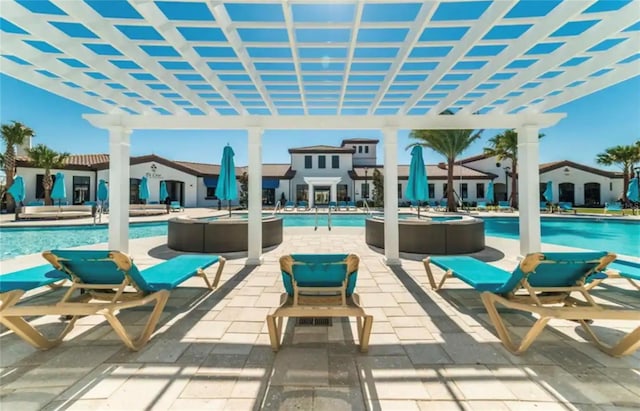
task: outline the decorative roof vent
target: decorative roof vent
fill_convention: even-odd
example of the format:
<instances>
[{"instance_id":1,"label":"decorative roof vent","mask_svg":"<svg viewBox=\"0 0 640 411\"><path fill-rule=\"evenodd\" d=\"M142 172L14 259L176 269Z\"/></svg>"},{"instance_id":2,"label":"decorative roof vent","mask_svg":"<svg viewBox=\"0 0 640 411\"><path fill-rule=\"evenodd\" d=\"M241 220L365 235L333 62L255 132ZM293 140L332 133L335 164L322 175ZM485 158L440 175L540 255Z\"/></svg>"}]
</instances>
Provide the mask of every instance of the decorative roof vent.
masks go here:
<instances>
[{"instance_id":1,"label":"decorative roof vent","mask_svg":"<svg viewBox=\"0 0 640 411\"><path fill-rule=\"evenodd\" d=\"M441 162L437 164L438 168L445 170L447 169L447 167L446 163L442 162Z\"/></svg>"}]
</instances>

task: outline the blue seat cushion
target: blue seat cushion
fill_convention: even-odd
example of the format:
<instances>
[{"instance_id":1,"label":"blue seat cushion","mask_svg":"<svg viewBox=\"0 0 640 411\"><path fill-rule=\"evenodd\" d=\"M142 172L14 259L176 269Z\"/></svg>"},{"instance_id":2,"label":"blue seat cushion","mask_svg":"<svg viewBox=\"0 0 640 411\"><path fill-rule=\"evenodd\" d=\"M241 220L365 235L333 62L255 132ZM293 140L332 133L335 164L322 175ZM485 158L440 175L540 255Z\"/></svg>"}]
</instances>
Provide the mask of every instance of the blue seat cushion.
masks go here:
<instances>
[{"instance_id":1,"label":"blue seat cushion","mask_svg":"<svg viewBox=\"0 0 640 411\"><path fill-rule=\"evenodd\" d=\"M138 272L142 283L138 285L145 291L149 291L170 290L175 288L183 282L197 274L199 269L203 270L219 261L219 257L212 255L181 255ZM138 271L134 264L131 275L137 283L138 280L134 276L133 270Z\"/></svg>"},{"instance_id":2,"label":"blue seat cushion","mask_svg":"<svg viewBox=\"0 0 640 411\"><path fill-rule=\"evenodd\" d=\"M66 274L53 268L50 264L46 264L17 271L1 275L0 278L0 293L16 290L22 290L26 291L50 284L65 279L69 278Z\"/></svg>"},{"instance_id":3,"label":"blue seat cushion","mask_svg":"<svg viewBox=\"0 0 640 411\"><path fill-rule=\"evenodd\" d=\"M471 257L465 256L446 256L442 257L431 257L430 262L444 270L451 270L452 274L477 290L482 292L485 291L497 293L504 292L504 288L506 284L511 282L513 274Z\"/></svg>"},{"instance_id":4,"label":"blue seat cushion","mask_svg":"<svg viewBox=\"0 0 640 411\"><path fill-rule=\"evenodd\" d=\"M616 260L615 262L607 266L607 270L608 269L619 271L621 276L624 277L640 281L640 263L636 263L628 261L620 260Z\"/></svg>"},{"instance_id":5,"label":"blue seat cushion","mask_svg":"<svg viewBox=\"0 0 640 411\"><path fill-rule=\"evenodd\" d=\"M346 275L349 275L347 286L346 295L351 296L355 289L357 278L357 270L351 273L347 273L347 265L345 261L347 254L296 254L291 256L294 260L293 271L293 276L300 287L341 287ZM286 291L289 295L293 295L293 284L291 280L291 276L286 272L282 272L283 283Z\"/></svg>"}]
</instances>

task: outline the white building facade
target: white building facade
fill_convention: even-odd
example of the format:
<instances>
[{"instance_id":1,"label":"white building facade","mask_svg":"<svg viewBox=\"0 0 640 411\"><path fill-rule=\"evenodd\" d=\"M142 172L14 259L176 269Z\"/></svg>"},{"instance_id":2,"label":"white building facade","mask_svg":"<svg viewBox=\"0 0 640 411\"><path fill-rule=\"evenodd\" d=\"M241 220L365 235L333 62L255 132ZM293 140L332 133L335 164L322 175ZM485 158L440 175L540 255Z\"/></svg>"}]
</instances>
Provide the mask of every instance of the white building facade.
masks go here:
<instances>
[{"instance_id":1,"label":"white building facade","mask_svg":"<svg viewBox=\"0 0 640 411\"><path fill-rule=\"evenodd\" d=\"M370 200L374 198L373 177L376 170L384 176L384 167L378 163L376 156L378 140L362 138L344 139L339 146L313 146L288 149L292 159L289 164L262 164L262 202L265 207L274 206L278 203L306 201L309 206L325 206L332 202ZM214 194L220 169L219 165L168 160L155 154L130 158L130 203L139 203L139 186L141 178L146 176L150 193L149 203L161 203L166 200L160 198L160 185L164 180L171 201L178 201L185 207L221 207L221 203ZM565 160L540 165L540 193L544 192L548 180L553 184L553 202L569 202L577 206L603 206L620 198L624 189L622 174L603 170ZM457 200L472 206L478 201L494 202L507 199L511 196L513 172L511 162L484 155L479 155L458 160L454 168L454 189ZM108 182L108 155L104 154L71 155L63 170L51 170L52 175L58 172L64 173L68 204L81 204L86 201L95 201L98 182L102 179ZM43 169L32 167L26 157L20 155L17 159L17 174L23 177L26 187L25 204L41 201L44 196L42 185ZM447 181L446 164L426 165L430 201L439 201L445 197ZM399 165L397 194L400 205L409 205L405 195L409 172L409 165ZM247 172L247 167L237 167L238 189L238 200L232 201L232 205L238 205L241 197L243 174ZM486 190L491 181L494 185L494 199L486 198Z\"/></svg>"}]
</instances>

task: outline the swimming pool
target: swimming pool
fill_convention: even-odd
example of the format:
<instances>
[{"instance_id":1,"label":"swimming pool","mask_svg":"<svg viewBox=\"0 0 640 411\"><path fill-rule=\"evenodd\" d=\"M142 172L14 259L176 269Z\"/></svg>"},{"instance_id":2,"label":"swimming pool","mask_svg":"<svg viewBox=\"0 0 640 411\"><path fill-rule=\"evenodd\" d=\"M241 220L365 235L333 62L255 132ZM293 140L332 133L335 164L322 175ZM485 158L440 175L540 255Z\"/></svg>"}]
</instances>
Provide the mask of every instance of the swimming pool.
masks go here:
<instances>
[{"instance_id":1,"label":"swimming pool","mask_svg":"<svg viewBox=\"0 0 640 411\"><path fill-rule=\"evenodd\" d=\"M588 249L605 250L632 256L640 255L640 221L582 218L546 218L542 217L542 242ZM0 260L11 258L16 256L40 252L48 249L65 248L108 242L108 231L106 226L67 226L65 227L9 227L0 229ZM485 219L485 235L517 239L519 230L517 217L491 217ZM131 239L167 235L167 222L131 223L129 235ZM341 214L332 216L332 224L337 227L364 227L365 215L359 214ZM315 223L315 215L289 214L282 214L285 227L313 227ZM319 216L318 225L327 227L327 216ZM406 213L400 217L406 219Z\"/></svg>"}]
</instances>

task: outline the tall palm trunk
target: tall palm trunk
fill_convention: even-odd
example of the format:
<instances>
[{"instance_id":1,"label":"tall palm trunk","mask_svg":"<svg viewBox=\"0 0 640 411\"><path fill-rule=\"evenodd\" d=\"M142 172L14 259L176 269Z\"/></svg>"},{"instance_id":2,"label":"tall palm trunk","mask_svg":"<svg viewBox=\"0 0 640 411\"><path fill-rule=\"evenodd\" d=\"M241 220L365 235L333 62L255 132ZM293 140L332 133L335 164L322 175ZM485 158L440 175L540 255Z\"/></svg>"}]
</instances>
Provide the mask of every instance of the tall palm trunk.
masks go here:
<instances>
[{"instance_id":1,"label":"tall palm trunk","mask_svg":"<svg viewBox=\"0 0 640 411\"><path fill-rule=\"evenodd\" d=\"M43 180L44 198L45 205L52 205L52 201L50 197L50 195L53 183L51 174L50 174L49 170L46 170L46 172L43 178Z\"/></svg>"},{"instance_id":2,"label":"tall palm trunk","mask_svg":"<svg viewBox=\"0 0 640 411\"><path fill-rule=\"evenodd\" d=\"M448 174L447 172L447 207L448 211L452 212L456 212L457 210L456 204L454 196L453 182L454 164L455 159L449 157L447 167Z\"/></svg>"},{"instance_id":3,"label":"tall palm trunk","mask_svg":"<svg viewBox=\"0 0 640 411\"><path fill-rule=\"evenodd\" d=\"M5 166L6 184L7 188L11 187L14 181L15 175L15 165L16 157L14 148L12 145L8 145L4 154ZM16 204L15 200L8 192L6 196L7 200L7 211L11 213L15 211Z\"/></svg>"},{"instance_id":4,"label":"tall palm trunk","mask_svg":"<svg viewBox=\"0 0 640 411\"><path fill-rule=\"evenodd\" d=\"M629 186L630 178L630 170L625 168L623 172L623 184L622 199L622 203L626 205L630 203L629 202L627 195L627 191Z\"/></svg>"},{"instance_id":5,"label":"tall palm trunk","mask_svg":"<svg viewBox=\"0 0 640 411\"><path fill-rule=\"evenodd\" d=\"M511 207L518 210L518 183L517 178L518 180L517 165L517 158L512 158L512 177L511 186L512 184L511 191L512 195L511 196Z\"/></svg>"}]
</instances>

